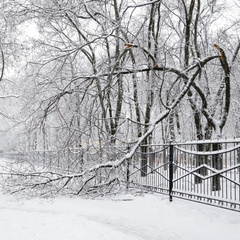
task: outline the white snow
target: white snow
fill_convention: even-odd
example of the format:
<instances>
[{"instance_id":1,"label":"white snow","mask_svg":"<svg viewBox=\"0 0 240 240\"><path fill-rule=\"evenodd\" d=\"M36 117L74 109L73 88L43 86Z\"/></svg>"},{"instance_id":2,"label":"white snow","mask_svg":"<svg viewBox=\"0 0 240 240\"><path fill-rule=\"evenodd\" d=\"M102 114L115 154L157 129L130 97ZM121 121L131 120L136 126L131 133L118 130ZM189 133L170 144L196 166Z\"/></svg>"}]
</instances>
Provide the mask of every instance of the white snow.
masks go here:
<instances>
[{"instance_id":1,"label":"white snow","mask_svg":"<svg viewBox=\"0 0 240 240\"><path fill-rule=\"evenodd\" d=\"M167 196L156 194L146 194L142 196L134 196L130 194L100 198L95 200L78 198L63 197L59 197L52 199L26 199L11 195L6 195L0 194L0 240L80 240L167 240L227 240L235 240L239 239L240 233L240 213L177 199L170 203Z\"/></svg>"},{"instance_id":2,"label":"white snow","mask_svg":"<svg viewBox=\"0 0 240 240\"><path fill-rule=\"evenodd\" d=\"M3 194L0 189L0 239L3 240L216 240L235 240L239 239L240 233L240 213L175 198L170 204L168 196L157 194L143 194L133 195L129 193L113 196L108 196L96 199L86 199L79 197L66 197L61 196L54 198L28 198L17 195L13 195Z\"/></svg>"}]
</instances>

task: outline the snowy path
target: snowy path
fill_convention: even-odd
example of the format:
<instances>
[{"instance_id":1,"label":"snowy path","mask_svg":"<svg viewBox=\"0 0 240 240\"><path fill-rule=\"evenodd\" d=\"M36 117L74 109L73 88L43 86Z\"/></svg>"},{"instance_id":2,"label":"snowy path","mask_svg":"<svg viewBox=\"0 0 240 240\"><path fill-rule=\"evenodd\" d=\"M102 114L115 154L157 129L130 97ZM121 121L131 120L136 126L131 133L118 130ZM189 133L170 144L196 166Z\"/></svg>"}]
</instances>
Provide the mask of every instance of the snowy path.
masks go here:
<instances>
[{"instance_id":1,"label":"snowy path","mask_svg":"<svg viewBox=\"0 0 240 240\"><path fill-rule=\"evenodd\" d=\"M216 240L235 240L239 239L240 233L240 214L235 212L175 199L173 203L169 203L167 198L161 195L153 194L135 197L131 195L95 200L76 198L59 197L55 199L17 199L13 196L4 195L0 195L0 239L5 240L95 240L184 240ZM132 201L120 201L123 199L132 199Z\"/></svg>"}]
</instances>

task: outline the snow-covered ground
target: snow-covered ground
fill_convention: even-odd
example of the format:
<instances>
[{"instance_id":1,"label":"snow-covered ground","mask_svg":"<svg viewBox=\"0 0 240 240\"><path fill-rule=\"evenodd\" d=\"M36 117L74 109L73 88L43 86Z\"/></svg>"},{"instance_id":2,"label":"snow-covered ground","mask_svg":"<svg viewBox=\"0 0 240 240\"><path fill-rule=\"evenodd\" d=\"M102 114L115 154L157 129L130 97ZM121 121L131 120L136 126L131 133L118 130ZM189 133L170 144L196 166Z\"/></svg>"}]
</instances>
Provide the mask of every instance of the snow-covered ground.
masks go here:
<instances>
[{"instance_id":1,"label":"snow-covered ground","mask_svg":"<svg viewBox=\"0 0 240 240\"><path fill-rule=\"evenodd\" d=\"M14 196L0 194L0 239L3 240L108 240L213 240L235 240L239 239L240 233L240 213L199 204L177 199L170 203L167 197L159 194L145 194L144 196L122 195L102 198L93 200L89 199L63 197L59 197L52 199L25 199Z\"/></svg>"},{"instance_id":2,"label":"snow-covered ground","mask_svg":"<svg viewBox=\"0 0 240 240\"><path fill-rule=\"evenodd\" d=\"M18 195L4 195L0 190L0 240L236 240L240 239L240 213L178 199L175 199L170 203L167 196L156 194L124 194L99 198L94 200L77 197L58 197L50 199L31 198L27 199ZM0 165L5 163L2 160Z\"/></svg>"}]
</instances>

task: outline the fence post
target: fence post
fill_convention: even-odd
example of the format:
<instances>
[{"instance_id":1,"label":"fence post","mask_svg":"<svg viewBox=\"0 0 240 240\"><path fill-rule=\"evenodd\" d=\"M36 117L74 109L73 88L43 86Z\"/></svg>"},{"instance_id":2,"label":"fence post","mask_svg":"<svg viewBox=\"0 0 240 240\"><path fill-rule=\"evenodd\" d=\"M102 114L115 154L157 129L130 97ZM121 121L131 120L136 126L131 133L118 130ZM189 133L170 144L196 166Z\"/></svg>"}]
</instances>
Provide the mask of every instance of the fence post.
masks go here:
<instances>
[{"instance_id":1,"label":"fence post","mask_svg":"<svg viewBox=\"0 0 240 240\"><path fill-rule=\"evenodd\" d=\"M169 149L170 153L169 154L169 201L172 202L172 196L173 180L173 146L171 142L170 141Z\"/></svg>"},{"instance_id":2,"label":"fence post","mask_svg":"<svg viewBox=\"0 0 240 240\"><path fill-rule=\"evenodd\" d=\"M124 161L126 161L126 175L127 173L126 179L127 183L126 187L127 191L129 189L129 185L130 171L129 166L130 168L130 159L128 158ZM130 149L129 145L127 148L127 153L129 153Z\"/></svg>"}]
</instances>

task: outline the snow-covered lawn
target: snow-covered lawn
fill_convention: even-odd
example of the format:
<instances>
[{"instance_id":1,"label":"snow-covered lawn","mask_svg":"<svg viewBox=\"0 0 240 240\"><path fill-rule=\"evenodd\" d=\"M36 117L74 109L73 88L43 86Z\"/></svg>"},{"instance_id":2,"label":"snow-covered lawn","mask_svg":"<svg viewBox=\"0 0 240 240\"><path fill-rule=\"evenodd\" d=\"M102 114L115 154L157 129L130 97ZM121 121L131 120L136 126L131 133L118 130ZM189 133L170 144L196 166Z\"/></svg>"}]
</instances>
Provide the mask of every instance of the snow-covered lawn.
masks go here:
<instances>
[{"instance_id":1,"label":"snow-covered lawn","mask_svg":"<svg viewBox=\"0 0 240 240\"><path fill-rule=\"evenodd\" d=\"M173 202L170 203L167 196L158 194L149 194L140 195L124 194L113 196L108 196L94 200L77 197L58 197L50 199L38 198L25 198L18 195L4 195L0 190L0 240L236 240L240 239L240 213L178 199L174 198ZM7 162L2 160L0 165L0 169Z\"/></svg>"},{"instance_id":2,"label":"snow-covered lawn","mask_svg":"<svg viewBox=\"0 0 240 240\"><path fill-rule=\"evenodd\" d=\"M0 194L0 239L5 240L112 240L200 240L237 240L240 236L240 213L199 204L177 199L170 203L167 197L159 194L146 194L143 196L134 196L130 194L100 198L95 200L78 198L63 197L59 197L52 199L25 199L14 196Z\"/></svg>"}]
</instances>

